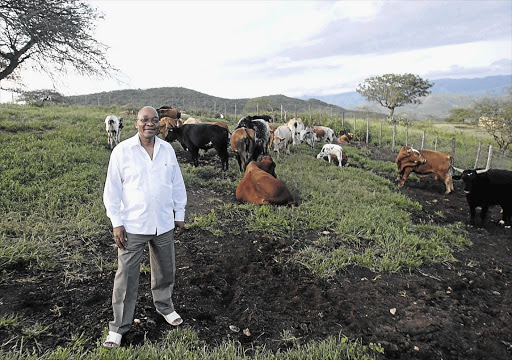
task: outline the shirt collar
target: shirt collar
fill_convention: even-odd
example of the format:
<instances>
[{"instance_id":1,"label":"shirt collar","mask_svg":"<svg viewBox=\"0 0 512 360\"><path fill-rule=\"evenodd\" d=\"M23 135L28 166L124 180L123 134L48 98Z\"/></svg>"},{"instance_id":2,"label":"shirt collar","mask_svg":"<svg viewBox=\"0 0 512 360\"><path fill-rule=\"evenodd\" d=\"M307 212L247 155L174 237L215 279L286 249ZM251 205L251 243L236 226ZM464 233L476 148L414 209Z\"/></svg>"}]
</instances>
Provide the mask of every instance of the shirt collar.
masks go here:
<instances>
[{"instance_id":1,"label":"shirt collar","mask_svg":"<svg viewBox=\"0 0 512 360\"><path fill-rule=\"evenodd\" d=\"M130 147L141 146L142 146L140 140L139 134L138 131L135 135L128 139L127 140ZM160 139L158 136L155 136L155 140L154 153L155 156L160 147L164 140Z\"/></svg>"}]
</instances>

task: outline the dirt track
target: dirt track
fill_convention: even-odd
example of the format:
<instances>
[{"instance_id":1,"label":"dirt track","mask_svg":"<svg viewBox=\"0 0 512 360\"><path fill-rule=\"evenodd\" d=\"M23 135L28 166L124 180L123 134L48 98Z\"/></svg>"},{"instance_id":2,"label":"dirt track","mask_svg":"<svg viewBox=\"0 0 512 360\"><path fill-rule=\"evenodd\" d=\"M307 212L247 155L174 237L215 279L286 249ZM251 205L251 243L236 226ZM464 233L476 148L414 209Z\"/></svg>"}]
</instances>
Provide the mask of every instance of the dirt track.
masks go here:
<instances>
[{"instance_id":1,"label":"dirt track","mask_svg":"<svg viewBox=\"0 0 512 360\"><path fill-rule=\"evenodd\" d=\"M274 350L291 347L290 334L301 342L323 339L328 336L344 335L351 339L361 338L364 343L377 342L383 344L386 358L411 359L512 359L512 229L505 229L496 223L500 219L499 208L493 208L489 213L490 222L484 228L468 228L473 245L469 250L456 254L457 263L422 268L412 273L377 274L355 267L340 271L331 283L317 279L295 262L289 260L297 250L317 239L318 234L297 234L285 238L245 232L234 237L227 228L223 238L216 238L206 231L190 230L177 239L177 264L178 270L174 301L187 326L197 331L202 339L213 346L226 339L236 338L249 349L260 344ZM114 272L83 268L90 275L86 281L64 284L60 273L41 274L34 282L17 282L27 276L19 269L15 279L0 285L0 315L16 313L27 322L49 325L49 329L38 340L40 350L53 349L58 345L65 345L71 334L83 334L97 340L111 318L111 294ZM418 181L408 180L401 191L422 205L424 210L413 214L414 221L432 223L467 222L468 208L459 183L454 194L444 195L444 185L429 178ZM141 344L146 338L156 342L169 325L156 313L152 304L149 273L142 273L136 316L139 321L123 340L123 344ZM209 190L189 188L188 214L209 211L203 201L213 195ZM0 343L5 351L16 345L9 341L13 334L0 329ZM109 243L102 250L110 262L115 262L116 255ZM215 197L225 202L235 202L233 193L215 193ZM373 151L372 157L393 161L392 154ZM28 338L24 346L36 346ZM229 329L231 325L241 330L237 333Z\"/></svg>"}]
</instances>

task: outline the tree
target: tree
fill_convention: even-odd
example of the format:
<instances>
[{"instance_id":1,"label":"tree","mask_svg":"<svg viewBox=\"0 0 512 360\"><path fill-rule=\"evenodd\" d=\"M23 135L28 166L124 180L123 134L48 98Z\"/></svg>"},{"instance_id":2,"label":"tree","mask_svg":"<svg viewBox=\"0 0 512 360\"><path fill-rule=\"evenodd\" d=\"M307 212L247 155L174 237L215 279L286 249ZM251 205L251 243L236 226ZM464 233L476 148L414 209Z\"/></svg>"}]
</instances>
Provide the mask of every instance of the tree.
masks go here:
<instances>
[{"instance_id":1,"label":"tree","mask_svg":"<svg viewBox=\"0 0 512 360\"><path fill-rule=\"evenodd\" d=\"M512 142L512 91L510 88L508 96L503 99L497 98L484 98L476 102L473 109L479 120L479 122L495 140L503 154L508 147Z\"/></svg>"},{"instance_id":2,"label":"tree","mask_svg":"<svg viewBox=\"0 0 512 360\"><path fill-rule=\"evenodd\" d=\"M49 89L41 89L43 90L38 90L23 92L20 97L19 100L23 101L30 105L39 106L43 106L46 104L64 104L65 100L64 96L56 91Z\"/></svg>"},{"instance_id":3,"label":"tree","mask_svg":"<svg viewBox=\"0 0 512 360\"><path fill-rule=\"evenodd\" d=\"M364 84L359 84L356 91L369 101L376 101L382 106L389 109L389 119L393 118L395 108L408 104L421 104L420 98L430 94L429 88L434 85L414 74L384 74L386 75L372 77L365 79Z\"/></svg>"},{"instance_id":4,"label":"tree","mask_svg":"<svg viewBox=\"0 0 512 360\"><path fill-rule=\"evenodd\" d=\"M0 0L0 80L8 79L19 83L19 74L24 66L31 66L34 70L46 72L52 79L57 72L65 74L70 66L81 75L104 77L111 76L116 70L109 65L105 58L105 52L107 47L94 39L91 34L95 28L94 22L104 17L87 3L77 0Z\"/></svg>"},{"instance_id":5,"label":"tree","mask_svg":"<svg viewBox=\"0 0 512 360\"><path fill-rule=\"evenodd\" d=\"M463 108L454 108L449 110L450 114L447 119L447 121L460 123L464 123L466 121L470 119L474 119L475 115L473 109Z\"/></svg>"},{"instance_id":6,"label":"tree","mask_svg":"<svg viewBox=\"0 0 512 360\"><path fill-rule=\"evenodd\" d=\"M243 110L247 113L254 112L258 114L258 116L261 111L265 112L266 111L271 112L274 116L275 107L270 99L263 97L257 97L259 98L255 98L248 100Z\"/></svg>"}]
</instances>

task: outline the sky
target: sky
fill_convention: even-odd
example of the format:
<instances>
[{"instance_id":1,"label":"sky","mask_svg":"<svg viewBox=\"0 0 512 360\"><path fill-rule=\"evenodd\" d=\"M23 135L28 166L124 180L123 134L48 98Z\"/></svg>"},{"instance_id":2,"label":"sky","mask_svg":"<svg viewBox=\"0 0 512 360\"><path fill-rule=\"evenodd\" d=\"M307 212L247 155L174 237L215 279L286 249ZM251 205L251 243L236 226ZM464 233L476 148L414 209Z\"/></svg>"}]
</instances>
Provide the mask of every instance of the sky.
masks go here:
<instances>
[{"instance_id":1,"label":"sky","mask_svg":"<svg viewBox=\"0 0 512 360\"><path fill-rule=\"evenodd\" d=\"M412 73L430 81L441 78L470 78L512 74L512 0L498 1L483 0L447 1L310 1L232 0L224 1L174 0L170 1L102 0L89 2L103 13L104 19L97 22L95 38L109 47L105 56L111 65L120 70L115 79L103 80L72 75L58 76L53 81L46 75L25 70L22 75L27 90L52 88L64 95L77 95L125 89L143 89L163 87L183 87L217 97L233 99L282 94L291 97L334 94L353 91L369 77L392 73Z\"/></svg>"}]
</instances>

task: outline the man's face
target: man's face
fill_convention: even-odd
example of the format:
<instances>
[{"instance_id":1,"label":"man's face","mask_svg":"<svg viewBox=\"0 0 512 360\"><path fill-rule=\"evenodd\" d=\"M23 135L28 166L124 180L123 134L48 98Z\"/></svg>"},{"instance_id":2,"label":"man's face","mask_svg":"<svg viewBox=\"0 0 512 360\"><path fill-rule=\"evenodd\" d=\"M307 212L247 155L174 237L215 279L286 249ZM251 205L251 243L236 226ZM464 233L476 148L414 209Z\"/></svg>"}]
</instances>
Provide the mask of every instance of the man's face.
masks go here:
<instances>
[{"instance_id":1,"label":"man's face","mask_svg":"<svg viewBox=\"0 0 512 360\"><path fill-rule=\"evenodd\" d=\"M140 137L148 139L155 137L159 132L160 127L159 122L159 118L158 114L152 108L147 108L140 111L138 118L136 122L136 127L138 131Z\"/></svg>"}]
</instances>

